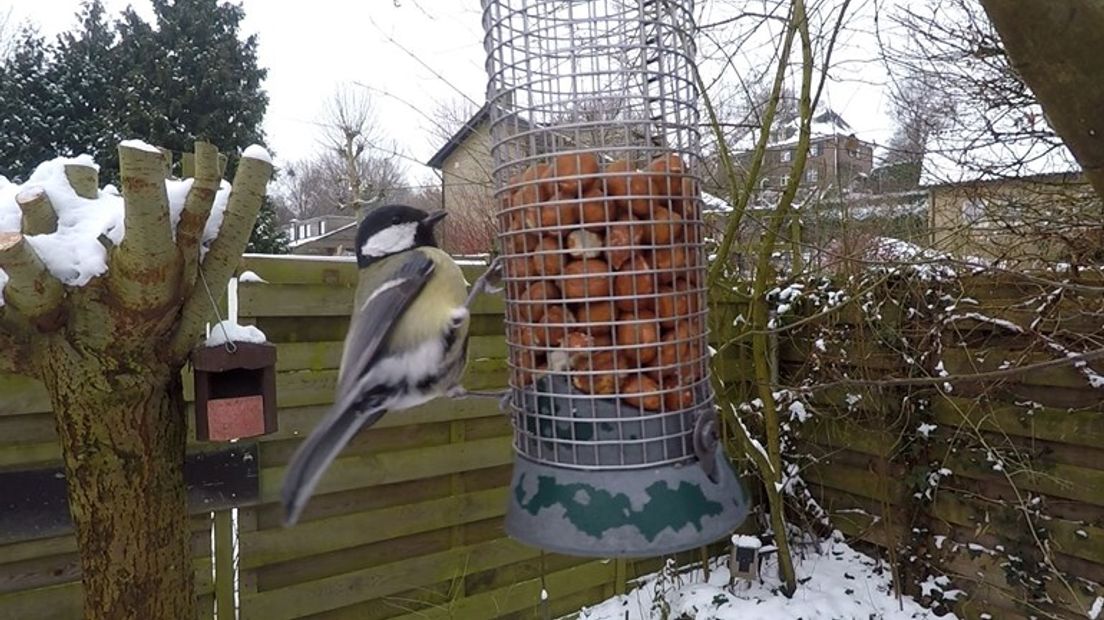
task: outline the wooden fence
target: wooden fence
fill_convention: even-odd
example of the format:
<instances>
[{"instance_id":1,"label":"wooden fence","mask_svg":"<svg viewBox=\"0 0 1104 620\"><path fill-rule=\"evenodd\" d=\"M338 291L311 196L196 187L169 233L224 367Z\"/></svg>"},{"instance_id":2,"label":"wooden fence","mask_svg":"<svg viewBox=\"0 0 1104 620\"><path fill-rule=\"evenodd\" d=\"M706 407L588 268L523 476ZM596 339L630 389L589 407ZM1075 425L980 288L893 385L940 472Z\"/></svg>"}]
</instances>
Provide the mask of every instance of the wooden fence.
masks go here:
<instances>
[{"instance_id":1,"label":"wooden fence","mask_svg":"<svg viewBox=\"0 0 1104 620\"><path fill-rule=\"evenodd\" d=\"M780 343L782 382L797 385L804 379L824 380L829 365L832 377L878 378L916 376L981 376L974 380L955 380L948 391L941 383L877 388L846 386L819 392L813 402L813 415L800 432L804 448L815 460L802 471L814 497L829 511L834 527L880 548L894 560L911 592L921 597L925 591L916 585L947 575L952 583L941 589L962 589L967 595L950 605L964 618L1086 618L1104 589L1104 383L1094 375L1104 364L1093 360L1083 367L1066 364L1010 375L1000 371L1064 357L1067 351L1097 349L1104 329L1104 297L1098 281L1083 289L1020 277L970 277L947 284L920 284L923 303L945 306L938 329L941 352L930 335L932 323L909 323L907 302L888 304L874 312L860 313L861 300L846 311L796 331ZM901 344L918 333L929 334L919 352ZM837 340L817 341L826 333L837 334ZM924 350L929 353L926 364L916 364Z\"/></svg>"},{"instance_id":2,"label":"wooden fence","mask_svg":"<svg viewBox=\"0 0 1104 620\"><path fill-rule=\"evenodd\" d=\"M241 321L257 324L279 348L278 381L280 431L259 441L190 445L188 468L200 616L227 618L238 597L241 618L536 617L541 586L549 590L552 615L564 614L622 591L633 578L658 569L659 560L609 563L541 553L507 539L501 527L511 460L509 425L492 401L477 399L434 403L387 418L354 440L332 467L295 529L282 529L277 499L282 473L295 447L330 403L355 283L355 266L348 261L250 256L242 264L268 282L242 282L239 290ZM954 606L967 618L1083 617L1096 601L1104 575L1104 401L1088 367L1065 366L969 382L956 381L950 393L924 385L819 390L800 434L805 450L818 459L801 471L815 499L828 509L833 527L883 550L912 585L944 573L970 594ZM860 303L787 332L778 344L781 382L799 383L825 364L854 377L927 373L973 374L1054 358L1055 349L1039 346L1040 336L1084 351L1104 332L1104 299L1097 285L1048 304L1043 321L1026 303L1047 290L977 277L936 293L959 304L958 318L944 322L940 354L916 365L896 342L924 330L906 321L903 307L881 307L875 319L855 309ZM63 503L57 505L59 450L48 400L40 385L18 376L0 376L0 488L33 489L37 496L4 500L0 516L0 618L72 618L80 616L79 566ZM489 297L475 308L467 388L494 389L506 383L501 301ZM732 348L721 361L721 375L730 382L747 374L746 349ZM720 334L743 313L738 299L714 309L713 322ZM20 527L10 527L15 503L24 512ZM825 330L838 335L838 341L820 342ZM30 522L26 511L49 503Z\"/></svg>"},{"instance_id":3,"label":"wooden fence","mask_svg":"<svg viewBox=\"0 0 1104 620\"><path fill-rule=\"evenodd\" d=\"M237 588L242 618L366 618L419 617L494 618L536 617L542 586L549 592L552 615L563 615L623 591L630 580L658 569L661 560L604 562L542 553L507 539L502 527L512 456L509 424L492 399L437 401L417 409L391 415L353 440L331 467L295 529L281 527L278 497L284 469L297 445L330 404L355 285L356 265L348 261L249 255L242 264L267 282L241 282L239 292L240 321L258 325L278 347L279 433L229 446L191 443L188 472L195 535L196 569L201 617L216 617L215 609L232 610ZM57 524L45 531L29 531L25 518L34 498L21 505L23 526L6 528L0 516L0 563L0 618L69 619L80 615L79 565L63 502L51 514ZM9 488L13 477L33 475L59 481L60 454L48 400L40 385L24 378L0 375L0 488ZM487 297L474 308L469 370L463 384L470 389L491 389L505 386L506 374L502 300ZM190 376L185 376L185 397L192 399ZM466 269L472 281L480 268ZM236 506L236 529L230 515Z\"/></svg>"}]
</instances>

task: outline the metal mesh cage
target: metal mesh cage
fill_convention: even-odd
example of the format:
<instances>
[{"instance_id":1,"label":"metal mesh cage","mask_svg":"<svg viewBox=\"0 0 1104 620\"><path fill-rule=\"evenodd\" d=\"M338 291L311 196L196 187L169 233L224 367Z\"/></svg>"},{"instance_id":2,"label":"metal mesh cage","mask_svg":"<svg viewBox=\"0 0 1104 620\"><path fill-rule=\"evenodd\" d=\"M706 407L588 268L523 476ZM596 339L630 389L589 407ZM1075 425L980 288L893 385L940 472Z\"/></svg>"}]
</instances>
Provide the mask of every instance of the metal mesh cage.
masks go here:
<instances>
[{"instance_id":1,"label":"metal mesh cage","mask_svg":"<svg viewBox=\"0 0 1104 620\"><path fill-rule=\"evenodd\" d=\"M713 412L707 372L705 273L698 171L700 138L697 88L693 72L693 4L686 0L483 0L495 190L507 299L507 324L516 451L532 460L573 469L632 469L684 462L701 455L702 420Z\"/></svg>"}]
</instances>

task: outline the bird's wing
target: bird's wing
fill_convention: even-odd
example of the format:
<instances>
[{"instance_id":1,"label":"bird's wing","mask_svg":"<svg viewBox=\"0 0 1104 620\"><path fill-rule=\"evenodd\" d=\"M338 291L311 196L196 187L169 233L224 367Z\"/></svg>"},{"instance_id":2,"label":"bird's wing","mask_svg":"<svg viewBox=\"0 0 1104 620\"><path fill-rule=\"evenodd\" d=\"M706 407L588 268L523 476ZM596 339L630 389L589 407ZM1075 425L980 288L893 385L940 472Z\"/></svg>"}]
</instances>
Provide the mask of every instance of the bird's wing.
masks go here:
<instances>
[{"instance_id":1,"label":"bird's wing","mask_svg":"<svg viewBox=\"0 0 1104 620\"><path fill-rule=\"evenodd\" d=\"M394 325L424 286L434 269L432 259L420 252L412 252L391 278L370 295L361 307L354 311L345 344L334 405L295 453L285 475L283 493L286 525L296 521L324 471L359 429L378 420L386 412L382 407L385 399L383 393L362 384L361 380L371 369Z\"/></svg>"}]
</instances>

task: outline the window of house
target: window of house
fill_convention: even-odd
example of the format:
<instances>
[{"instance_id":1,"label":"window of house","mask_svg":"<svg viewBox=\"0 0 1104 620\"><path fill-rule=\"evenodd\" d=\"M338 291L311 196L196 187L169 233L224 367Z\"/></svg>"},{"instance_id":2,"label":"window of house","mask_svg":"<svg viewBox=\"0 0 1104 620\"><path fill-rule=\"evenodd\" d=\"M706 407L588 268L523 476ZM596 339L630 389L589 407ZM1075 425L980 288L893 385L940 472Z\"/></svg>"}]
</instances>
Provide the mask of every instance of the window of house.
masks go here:
<instances>
[{"instance_id":1,"label":"window of house","mask_svg":"<svg viewBox=\"0 0 1104 620\"><path fill-rule=\"evenodd\" d=\"M818 169L814 167L806 170L805 176L806 180L810 182L814 182L818 181L819 177L819 173Z\"/></svg>"},{"instance_id":2,"label":"window of house","mask_svg":"<svg viewBox=\"0 0 1104 620\"><path fill-rule=\"evenodd\" d=\"M822 153L822 143L816 143L811 146L811 157L819 157Z\"/></svg>"},{"instance_id":3,"label":"window of house","mask_svg":"<svg viewBox=\"0 0 1104 620\"><path fill-rule=\"evenodd\" d=\"M788 185L790 180L790 176L788 175L783 175L780 180L780 186L784 187Z\"/></svg>"},{"instance_id":4,"label":"window of house","mask_svg":"<svg viewBox=\"0 0 1104 620\"><path fill-rule=\"evenodd\" d=\"M788 150L783 150L780 155L782 163L789 163L792 159L792 151Z\"/></svg>"},{"instance_id":5,"label":"window of house","mask_svg":"<svg viewBox=\"0 0 1104 620\"><path fill-rule=\"evenodd\" d=\"M327 221L323 220L319 222L319 234L323 236L326 232L326 222Z\"/></svg>"}]
</instances>

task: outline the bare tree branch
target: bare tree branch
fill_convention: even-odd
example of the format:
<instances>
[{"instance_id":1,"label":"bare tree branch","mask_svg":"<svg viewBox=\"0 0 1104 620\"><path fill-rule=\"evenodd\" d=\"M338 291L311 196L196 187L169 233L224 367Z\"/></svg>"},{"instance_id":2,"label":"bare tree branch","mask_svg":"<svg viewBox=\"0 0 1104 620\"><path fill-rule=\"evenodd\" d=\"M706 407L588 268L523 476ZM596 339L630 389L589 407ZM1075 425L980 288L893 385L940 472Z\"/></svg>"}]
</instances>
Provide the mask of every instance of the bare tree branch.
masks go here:
<instances>
[{"instance_id":1,"label":"bare tree branch","mask_svg":"<svg viewBox=\"0 0 1104 620\"><path fill-rule=\"evenodd\" d=\"M44 332L56 330L64 323L64 310L62 304L64 289L62 285L47 269L32 247L27 243L25 237L19 233L0 233L0 269L4 270L10 278L4 289L5 303L21 314L39 330Z\"/></svg>"},{"instance_id":2,"label":"bare tree branch","mask_svg":"<svg viewBox=\"0 0 1104 620\"><path fill-rule=\"evenodd\" d=\"M272 173L272 165L268 161L245 156L239 162L224 218L217 238L213 243L203 262L201 275L218 299L247 244L254 222L263 202L266 187ZM182 308L179 323L169 348L170 360L180 360L193 348L212 307L204 286L196 286Z\"/></svg>"},{"instance_id":3,"label":"bare tree branch","mask_svg":"<svg viewBox=\"0 0 1104 620\"><path fill-rule=\"evenodd\" d=\"M109 287L125 306L136 309L150 309L159 308L170 302L179 285L181 261L171 233L167 193L165 185L166 171L164 158L160 151L120 145L119 150L122 191L125 203L125 237L112 253L108 275Z\"/></svg>"},{"instance_id":4,"label":"bare tree branch","mask_svg":"<svg viewBox=\"0 0 1104 620\"><path fill-rule=\"evenodd\" d=\"M220 184L221 176L218 150L214 145L204 142L195 142L195 148L193 183L187 195L177 228L177 244L184 262L183 276L186 291L190 291L195 281L199 259L199 247L204 229Z\"/></svg>"}]
</instances>

